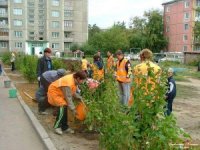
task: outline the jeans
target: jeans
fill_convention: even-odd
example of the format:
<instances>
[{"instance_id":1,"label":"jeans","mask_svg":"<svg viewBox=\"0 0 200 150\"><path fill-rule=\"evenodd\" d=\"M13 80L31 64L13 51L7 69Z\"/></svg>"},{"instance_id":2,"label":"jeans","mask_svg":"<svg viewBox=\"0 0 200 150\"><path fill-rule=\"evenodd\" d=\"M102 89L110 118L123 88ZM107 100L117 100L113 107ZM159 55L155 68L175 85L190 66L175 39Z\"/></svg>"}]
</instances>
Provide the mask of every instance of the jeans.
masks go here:
<instances>
[{"instance_id":1,"label":"jeans","mask_svg":"<svg viewBox=\"0 0 200 150\"><path fill-rule=\"evenodd\" d=\"M13 62L11 62L11 71L14 71L15 69L15 63Z\"/></svg>"},{"instance_id":2,"label":"jeans","mask_svg":"<svg viewBox=\"0 0 200 150\"><path fill-rule=\"evenodd\" d=\"M168 99L167 102L167 110L166 114L169 116L171 114L172 110L173 99Z\"/></svg>"},{"instance_id":3,"label":"jeans","mask_svg":"<svg viewBox=\"0 0 200 150\"><path fill-rule=\"evenodd\" d=\"M128 102L130 97L130 83L126 83L118 82L118 86L119 90L120 100L121 104L128 106Z\"/></svg>"}]
</instances>

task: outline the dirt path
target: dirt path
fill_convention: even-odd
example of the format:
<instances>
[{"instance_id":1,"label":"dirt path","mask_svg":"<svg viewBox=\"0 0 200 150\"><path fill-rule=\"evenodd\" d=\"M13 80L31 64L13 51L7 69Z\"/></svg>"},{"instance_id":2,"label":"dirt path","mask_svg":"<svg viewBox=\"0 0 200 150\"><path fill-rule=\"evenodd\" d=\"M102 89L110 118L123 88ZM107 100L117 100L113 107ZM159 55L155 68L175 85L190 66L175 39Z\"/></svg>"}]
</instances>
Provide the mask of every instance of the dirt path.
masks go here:
<instances>
[{"instance_id":1,"label":"dirt path","mask_svg":"<svg viewBox=\"0 0 200 150\"><path fill-rule=\"evenodd\" d=\"M191 82L177 82L177 90L178 94L174 102L174 113L177 118L177 121L180 127L181 127L187 132L190 134L194 142L199 143L200 145L200 80L189 78L189 81Z\"/></svg>"}]
</instances>

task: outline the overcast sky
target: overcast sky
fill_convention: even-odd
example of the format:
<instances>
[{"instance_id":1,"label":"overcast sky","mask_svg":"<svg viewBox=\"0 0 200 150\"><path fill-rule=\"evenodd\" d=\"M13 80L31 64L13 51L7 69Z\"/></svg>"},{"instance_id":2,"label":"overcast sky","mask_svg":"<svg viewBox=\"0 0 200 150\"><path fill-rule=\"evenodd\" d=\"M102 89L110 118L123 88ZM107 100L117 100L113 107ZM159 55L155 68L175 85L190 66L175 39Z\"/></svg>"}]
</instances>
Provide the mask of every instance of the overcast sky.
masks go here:
<instances>
[{"instance_id":1,"label":"overcast sky","mask_svg":"<svg viewBox=\"0 0 200 150\"><path fill-rule=\"evenodd\" d=\"M129 22L130 18L134 17L135 16L142 16L144 12L144 11L152 9L152 8L157 9L157 8L162 10L163 8L161 4L167 0L88 0L89 2L89 24L98 24L96 25L102 28L107 28L113 25L114 22L121 21Z\"/></svg>"}]
</instances>

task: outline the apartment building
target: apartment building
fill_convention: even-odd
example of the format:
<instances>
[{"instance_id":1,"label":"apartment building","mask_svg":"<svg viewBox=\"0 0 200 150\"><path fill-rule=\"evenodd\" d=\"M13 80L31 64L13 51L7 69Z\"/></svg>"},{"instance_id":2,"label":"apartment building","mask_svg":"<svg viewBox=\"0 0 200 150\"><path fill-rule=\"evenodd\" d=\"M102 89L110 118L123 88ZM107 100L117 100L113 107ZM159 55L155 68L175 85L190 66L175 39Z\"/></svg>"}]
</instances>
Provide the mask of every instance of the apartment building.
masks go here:
<instances>
[{"instance_id":1,"label":"apartment building","mask_svg":"<svg viewBox=\"0 0 200 150\"><path fill-rule=\"evenodd\" d=\"M50 47L54 51L69 51L71 46L73 43L82 44L87 41L88 35L88 0L0 0L0 52L9 50L12 51L24 52L28 54L37 54L45 48Z\"/></svg>"},{"instance_id":2,"label":"apartment building","mask_svg":"<svg viewBox=\"0 0 200 150\"><path fill-rule=\"evenodd\" d=\"M194 51L199 51L200 49L200 43L196 43L195 40L193 29L196 21L200 21L200 13L196 10L200 5L200 0L174 0L162 4L164 7L164 26L165 32L164 30L164 35L168 38L169 42L167 49L169 51L175 52Z\"/></svg>"}]
</instances>

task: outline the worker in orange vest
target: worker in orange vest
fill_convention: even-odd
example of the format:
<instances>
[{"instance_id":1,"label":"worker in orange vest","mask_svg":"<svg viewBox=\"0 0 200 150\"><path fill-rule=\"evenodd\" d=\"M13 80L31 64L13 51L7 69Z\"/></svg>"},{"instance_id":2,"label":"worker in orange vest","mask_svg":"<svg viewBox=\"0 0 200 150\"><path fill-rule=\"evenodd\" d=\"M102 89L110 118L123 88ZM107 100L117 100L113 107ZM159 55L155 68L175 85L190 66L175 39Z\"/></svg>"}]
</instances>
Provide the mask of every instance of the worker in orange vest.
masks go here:
<instances>
[{"instance_id":1,"label":"worker in orange vest","mask_svg":"<svg viewBox=\"0 0 200 150\"><path fill-rule=\"evenodd\" d=\"M112 54L109 50L107 53L107 73L113 73L114 69L113 70L114 64L114 59Z\"/></svg>"},{"instance_id":2,"label":"worker in orange vest","mask_svg":"<svg viewBox=\"0 0 200 150\"><path fill-rule=\"evenodd\" d=\"M83 56L81 62L82 62L81 69L82 67L82 71L83 71L87 74L88 74L87 70L88 72L88 66L89 64L86 58L84 57L86 56Z\"/></svg>"},{"instance_id":3,"label":"worker in orange vest","mask_svg":"<svg viewBox=\"0 0 200 150\"><path fill-rule=\"evenodd\" d=\"M147 93L148 91L147 87L149 82L150 84L151 82L152 86L149 92L154 90L155 87L157 83L159 83L159 79L161 71L161 68L156 64L151 61L153 55L151 51L152 50L147 49L143 49L140 53L140 57L141 63L135 66L133 70L134 80L134 81L136 84L136 86L140 86L140 85L142 81L143 76L146 76L146 86L143 88L146 88ZM148 76L148 73L150 68L152 68L153 73L154 73L157 80L156 82L157 82L156 84L155 81L153 81L152 77Z\"/></svg>"},{"instance_id":4,"label":"worker in orange vest","mask_svg":"<svg viewBox=\"0 0 200 150\"><path fill-rule=\"evenodd\" d=\"M103 65L100 59L100 56L98 55L94 55L93 60L94 60L93 64L90 65L90 66L92 70L92 77L94 80L101 81L104 79L104 70Z\"/></svg>"},{"instance_id":5,"label":"worker in orange vest","mask_svg":"<svg viewBox=\"0 0 200 150\"><path fill-rule=\"evenodd\" d=\"M130 98L130 92L131 82L131 78L132 72L131 65L130 61L124 58L124 55L122 51L120 50L119 49L116 53L116 56L118 60L116 66L116 71L115 73L116 79L118 82L118 87L119 87L121 103L124 105L128 106L128 102Z\"/></svg>"},{"instance_id":6,"label":"worker in orange vest","mask_svg":"<svg viewBox=\"0 0 200 150\"><path fill-rule=\"evenodd\" d=\"M77 98L82 100L82 98L77 92L78 87L77 86L82 83L83 83L87 76L84 71L79 71L74 74L70 74L63 77L55 81L49 86L48 93L48 101L51 105L59 107L56 120L54 125L55 133L61 135L64 133L62 132L73 133L75 132L70 128L69 127L67 121L67 108L68 108L72 111L75 116L76 114L76 112L74 104L72 100L72 98L73 96Z\"/></svg>"}]
</instances>

